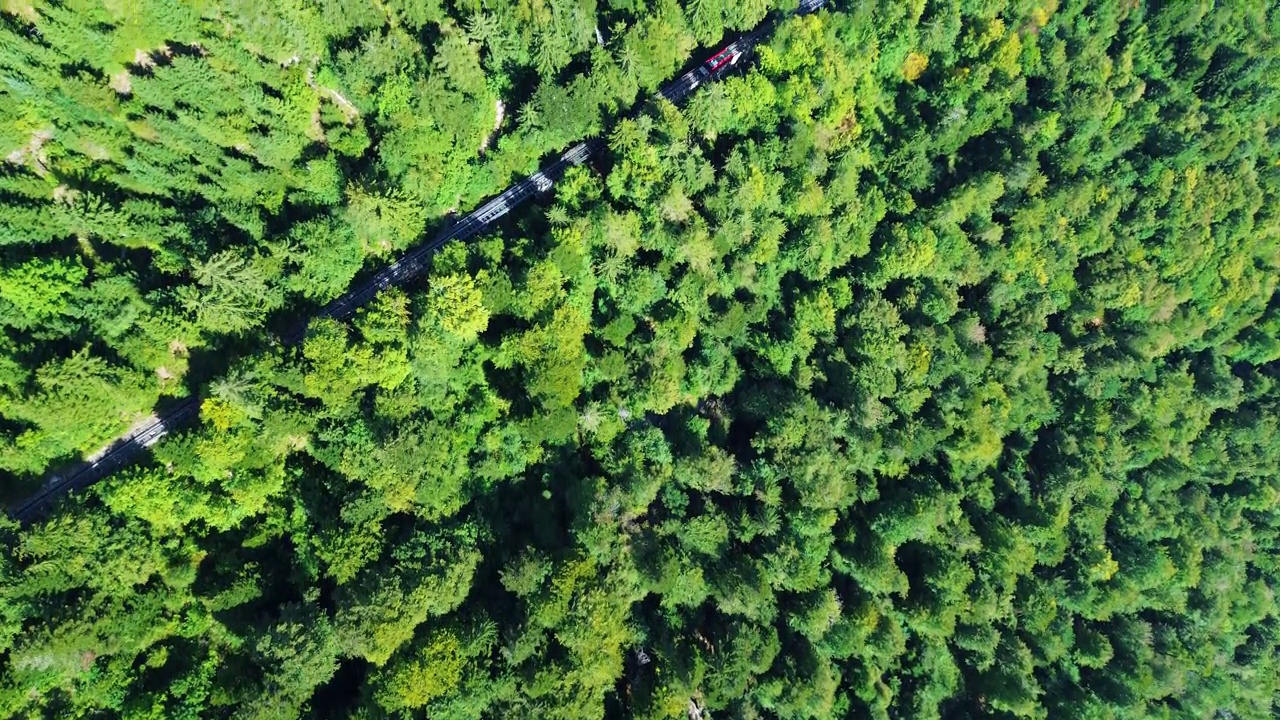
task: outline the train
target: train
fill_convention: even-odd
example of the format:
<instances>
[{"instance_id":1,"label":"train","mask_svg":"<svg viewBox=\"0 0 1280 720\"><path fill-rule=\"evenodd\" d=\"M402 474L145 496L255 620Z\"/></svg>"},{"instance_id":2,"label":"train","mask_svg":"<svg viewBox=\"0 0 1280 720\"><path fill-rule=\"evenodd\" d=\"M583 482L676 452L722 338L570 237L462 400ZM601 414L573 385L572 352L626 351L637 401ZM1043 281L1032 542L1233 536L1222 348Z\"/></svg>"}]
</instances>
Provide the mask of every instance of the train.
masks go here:
<instances>
[{"instance_id":1,"label":"train","mask_svg":"<svg viewBox=\"0 0 1280 720\"><path fill-rule=\"evenodd\" d=\"M549 190L570 167L581 165L590 159L599 145L599 140L587 140L570 147L556 161L512 186L427 242L407 254L319 311L318 316L346 320L384 289L409 282L427 271L430 256L446 243L468 239L484 231L489 225L531 197ZM134 457L157 442L167 434L198 417L200 406L199 397L189 397L165 414L118 441L100 457L68 472L66 476L53 478L41 490L10 512L13 517L24 522L32 521L59 495L89 486L130 462ZM661 89L656 95L678 104L701 84L719 79L738 64L774 25L767 21L758 28L720 49L700 65ZM299 344L305 336L307 320L297 323L279 337L283 345ZM825 0L801 0L794 14L805 15L816 11L825 5Z\"/></svg>"},{"instance_id":2,"label":"train","mask_svg":"<svg viewBox=\"0 0 1280 720\"><path fill-rule=\"evenodd\" d=\"M677 105L699 86L707 82L718 80L737 64L772 28L773 23L766 22L756 29L722 48L697 67L661 89L656 95ZM806 15L815 12L825 6L827 0L801 0L793 15Z\"/></svg>"}]
</instances>

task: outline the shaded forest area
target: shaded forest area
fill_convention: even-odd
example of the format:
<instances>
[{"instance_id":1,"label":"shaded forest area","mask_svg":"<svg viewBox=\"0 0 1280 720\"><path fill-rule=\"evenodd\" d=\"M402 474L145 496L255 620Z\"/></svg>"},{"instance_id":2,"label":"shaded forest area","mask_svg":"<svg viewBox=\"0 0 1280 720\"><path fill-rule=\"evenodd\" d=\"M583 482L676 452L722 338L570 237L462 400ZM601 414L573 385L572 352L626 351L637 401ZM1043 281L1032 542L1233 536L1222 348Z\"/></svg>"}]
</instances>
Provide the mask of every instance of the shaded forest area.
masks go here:
<instances>
[{"instance_id":1,"label":"shaded forest area","mask_svg":"<svg viewBox=\"0 0 1280 720\"><path fill-rule=\"evenodd\" d=\"M701 89L682 110L662 103L633 119L618 118L698 52L785 4L604 2L298 4L46 4L4 0L0 42L0 324L1 465L17 487L119 433L164 397L202 390L202 425L159 443L150 462L117 474L30 527L0 520L0 713L6 717L305 718L1273 718L1277 692L1280 399L1280 202L1280 10L1265 2L838 2L816 15L785 19L745 71ZM601 164L569 172L545 207L529 207L484 239L445 248L422 286L384 294L349 323L314 321L301 348L279 348L268 328L341 293L353 279L535 166L539 157L596 132L608 141Z\"/></svg>"}]
</instances>

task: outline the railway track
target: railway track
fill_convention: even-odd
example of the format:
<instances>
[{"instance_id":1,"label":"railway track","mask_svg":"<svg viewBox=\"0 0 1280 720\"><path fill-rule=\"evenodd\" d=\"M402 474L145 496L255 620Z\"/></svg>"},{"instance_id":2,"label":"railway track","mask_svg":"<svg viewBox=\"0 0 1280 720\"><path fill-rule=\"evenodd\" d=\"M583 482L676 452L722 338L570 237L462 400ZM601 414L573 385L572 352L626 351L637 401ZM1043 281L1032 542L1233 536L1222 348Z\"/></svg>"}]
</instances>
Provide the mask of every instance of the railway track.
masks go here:
<instances>
[{"instance_id":1,"label":"railway track","mask_svg":"<svg viewBox=\"0 0 1280 720\"><path fill-rule=\"evenodd\" d=\"M447 243L466 240L483 232L492 224L529 199L550 189L571 168L586 163L598 149L599 141L587 140L572 146L550 164L511 186L427 242L412 250L365 281L285 332L279 339L286 345L298 344L304 338L309 321L320 316L345 321L384 289L409 283L425 273L433 253ZM118 440L96 460L82 464L62 475L54 475L35 493L10 511L11 516L24 523L34 521L60 496L90 486L126 465L169 433L198 418L201 400L194 396L181 401L162 416ZM661 88L654 97L680 105L702 85L719 79L736 66L773 27L774 23L767 20L759 27L725 46L701 64ZM802 0L793 14L802 15L816 11L825 4L825 0Z\"/></svg>"}]
</instances>

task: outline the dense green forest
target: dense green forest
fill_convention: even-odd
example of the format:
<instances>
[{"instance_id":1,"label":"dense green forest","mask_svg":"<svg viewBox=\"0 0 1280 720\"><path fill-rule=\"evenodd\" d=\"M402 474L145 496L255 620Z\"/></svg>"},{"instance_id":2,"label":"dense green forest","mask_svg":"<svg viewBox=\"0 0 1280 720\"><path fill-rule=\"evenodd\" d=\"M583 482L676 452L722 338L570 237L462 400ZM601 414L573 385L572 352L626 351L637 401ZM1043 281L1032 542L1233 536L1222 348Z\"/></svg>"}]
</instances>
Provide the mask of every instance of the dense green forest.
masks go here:
<instances>
[{"instance_id":1,"label":"dense green forest","mask_svg":"<svg viewBox=\"0 0 1280 720\"><path fill-rule=\"evenodd\" d=\"M1082 720L1275 718L1280 668L1280 8L1266 0L1143 2L1136 0L837 0L815 15L789 18L792 0L400 0L328 2L0 0L0 469L14 498L177 397L203 396L200 424L159 442L150 456L25 526L0 518L0 716L20 718L817 718L1045 718ZM424 282L383 294L348 323L313 321L300 348L280 345L278 332L568 145L590 135L604 139L603 153L481 239L444 248ZM771 16L779 22L745 69L700 89L683 109L644 98L687 65Z\"/></svg>"}]
</instances>

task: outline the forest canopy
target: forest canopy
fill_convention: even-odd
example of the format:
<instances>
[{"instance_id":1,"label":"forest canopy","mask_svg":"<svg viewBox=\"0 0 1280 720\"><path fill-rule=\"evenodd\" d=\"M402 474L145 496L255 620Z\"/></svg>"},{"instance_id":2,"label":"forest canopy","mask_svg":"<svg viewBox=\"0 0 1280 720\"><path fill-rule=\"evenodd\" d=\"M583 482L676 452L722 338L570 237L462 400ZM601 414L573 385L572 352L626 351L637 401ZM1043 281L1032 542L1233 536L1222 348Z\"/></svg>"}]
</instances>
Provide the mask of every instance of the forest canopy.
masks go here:
<instances>
[{"instance_id":1,"label":"forest canopy","mask_svg":"<svg viewBox=\"0 0 1280 720\"><path fill-rule=\"evenodd\" d=\"M399 0L299 3L2 0L0 15L0 473L13 499L180 398L200 398L200 422L160 441L145 458L25 524L0 518L0 716L20 718L909 718L1274 718L1280 686L1280 296L1280 10L1269 2L1150 3L1091 0L839 0L801 17L790 0ZM314 319L299 345L281 344L279 333L567 147L599 137L596 158L474 240L444 246L424 280L382 292L348 321ZM772 28L749 59L678 106L651 97L659 86L762 22Z\"/></svg>"}]
</instances>

